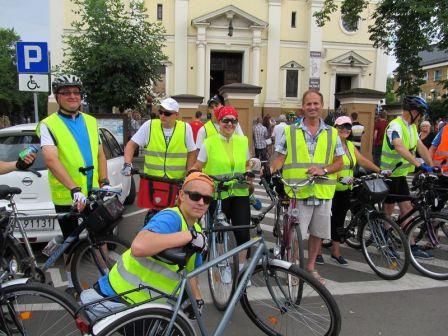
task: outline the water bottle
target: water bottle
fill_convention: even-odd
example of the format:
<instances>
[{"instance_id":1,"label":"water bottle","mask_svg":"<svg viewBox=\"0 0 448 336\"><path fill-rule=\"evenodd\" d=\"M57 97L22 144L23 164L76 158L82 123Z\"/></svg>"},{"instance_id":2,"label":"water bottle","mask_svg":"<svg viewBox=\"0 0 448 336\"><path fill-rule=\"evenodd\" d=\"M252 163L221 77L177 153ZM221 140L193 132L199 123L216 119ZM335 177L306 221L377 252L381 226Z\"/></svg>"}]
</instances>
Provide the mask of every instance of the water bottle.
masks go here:
<instances>
[{"instance_id":1,"label":"water bottle","mask_svg":"<svg viewBox=\"0 0 448 336\"><path fill-rule=\"evenodd\" d=\"M58 235L51 239L42 251L43 254L47 256L50 256L53 252L57 250L57 249L64 241L64 239L62 235Z\"/></svg>"},{"instance_id":2,"label":"water bottle","mask_svg":"<svg viewBox=\"0 0 448 336\"><path fill-rule=\"evenodd\" d=\"M28 154L36 153L38 152L38 148L36 146L32 145L30 145L30 146L26 148L19 153L19 156L23 161Z\"/></svg>"},{"instance_id":3,"label":"water bottle","mask_svg":"<svg viewBox=\"0 0 448 336\"><path fill-rule=\"evenodd\" d=\"M261 210L262 206L261 201L257 198L256 198L254 194L253 194L249 196L250 203L255 210Z\"/></svg>"}]
</instances>

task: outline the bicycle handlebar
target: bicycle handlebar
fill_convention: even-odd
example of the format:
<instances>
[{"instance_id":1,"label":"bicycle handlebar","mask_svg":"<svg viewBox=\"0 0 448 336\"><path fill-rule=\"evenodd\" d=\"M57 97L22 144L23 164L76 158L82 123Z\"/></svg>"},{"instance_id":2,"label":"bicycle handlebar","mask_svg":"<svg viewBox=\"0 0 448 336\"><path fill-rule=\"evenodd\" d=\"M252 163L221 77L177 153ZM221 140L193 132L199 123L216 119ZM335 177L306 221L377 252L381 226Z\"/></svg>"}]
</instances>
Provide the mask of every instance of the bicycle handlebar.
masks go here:
<instances>
[{"instance_id":1,"label":"bicycle handlebar","mask_svg":"<svg viewBox=\"0 0 448 336\"><path fill-rule=\"evenodd\" d=\"M330 178L326 176L312 175L310 176L302 182L291 184L284 180L280 172L278 171L277 171L272 174L273 179L274 178L279 178L282 183L286 186L292 189L297 189L297 188L306 186L315 182L315 180L330 180Z\"/></svg>"}]
</instances>

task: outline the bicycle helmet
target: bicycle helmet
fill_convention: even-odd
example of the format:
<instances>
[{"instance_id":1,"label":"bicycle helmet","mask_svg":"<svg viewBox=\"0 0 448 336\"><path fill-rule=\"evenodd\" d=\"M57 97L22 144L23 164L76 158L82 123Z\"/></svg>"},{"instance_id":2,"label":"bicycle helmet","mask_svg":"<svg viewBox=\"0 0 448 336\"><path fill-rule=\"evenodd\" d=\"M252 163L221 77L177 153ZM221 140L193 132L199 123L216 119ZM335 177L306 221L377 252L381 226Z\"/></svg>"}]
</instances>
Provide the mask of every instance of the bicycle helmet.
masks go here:
<instances>
[{"instance_id":1,"label":"bicycle helmet","mask_svg":"<svg viewBox=\"0 0 448 336\"><path fill-rule=\"evenodd\" d=\"M408 111L412 110L416 110L420 113L427 114L429 113L429 107L426 101L422 98L421 97L408 95L403 98L402 105L403 109Z\"/></svg>"},{"instance_id":2,"label":"bicycle helmet","mask_svg":"<svg viewBox=\"0 0 448 336\"><path fill-rule=\"evenodd\" d=\"M53 94L54 94L58 93L59 89L65 87L78 87L81 91L82 89L82 83L79 77L78 77L74 75L59 75L61 76L56 76L52 83L52 88Z\"/></svg>"}]
</instances>

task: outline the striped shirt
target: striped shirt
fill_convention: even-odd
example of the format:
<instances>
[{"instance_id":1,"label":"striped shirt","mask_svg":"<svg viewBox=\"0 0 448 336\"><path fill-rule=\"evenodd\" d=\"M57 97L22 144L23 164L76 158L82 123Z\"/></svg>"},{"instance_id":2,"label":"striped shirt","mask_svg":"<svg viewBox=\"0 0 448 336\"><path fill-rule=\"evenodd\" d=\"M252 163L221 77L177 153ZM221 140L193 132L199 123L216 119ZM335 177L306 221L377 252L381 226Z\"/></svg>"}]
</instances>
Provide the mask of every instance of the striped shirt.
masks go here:
<instances>
[{"instance_id":1,"label":"striped shirt","mask_svg":"<svg viewBox=\"0 0 448 336\"><path fill-rule=\"evenodd\" d=\"M306 125L302 122L296 127L303 130L305 137L305 141L307 145L311 162L313 159L317 143L317 139L321 132L330 128L329 124L328 126L321 118L318 132L314 135L312 134ZM276 146L275 151L286 156L287 152L287 146L286 137L284 133L282 137ZM319 205L323 204L329 200L318 199L314 197L311 197L306 199L300 200L300 203L307 205ZM338 136L334 154L334 157L342 156L345 152L341 141Z\"/></svg>"}]
</instances>

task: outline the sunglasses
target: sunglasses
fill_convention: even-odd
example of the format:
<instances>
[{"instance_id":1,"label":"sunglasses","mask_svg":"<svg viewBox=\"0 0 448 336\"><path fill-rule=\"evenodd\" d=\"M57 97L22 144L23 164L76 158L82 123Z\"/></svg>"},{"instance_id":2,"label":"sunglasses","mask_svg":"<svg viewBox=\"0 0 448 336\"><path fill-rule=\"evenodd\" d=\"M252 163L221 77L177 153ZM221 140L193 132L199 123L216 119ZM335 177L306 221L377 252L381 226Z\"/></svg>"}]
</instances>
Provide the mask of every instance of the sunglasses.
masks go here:
<instances>
[{"instance_id":1,"label":"sunglasses","mask_svg":"<svg viewBox=\"0 0 448 336\"><path fill-rule=\"evenodd\" d=\"M222 121L221 122L225 124L229 123L233 123L231 124L236 125L238 122L238 120L233 118L224 118L220 120Z\"/></svg>"},{"instance_id":2,"label":"sunglasses","mask_svg":"<svg viewBox=\"0 0 448 336\"><path fill-rule=\"evenodd\" d=\"M192 201L198 202L199 201L202 199L204 203L205 204L209 205L212 201L213 200L213 196L205 195L203 195L199 193L194 191L190 191L184 190L184 193L186 193Z\"/></svg>"},{"instance_id":3,"label":"sunglasses","mask_svg":"<svg viewBox=\"0 0 448 336\"><path fill-rule=\"evenodd\" d=\"M352 125L350 124L343 124L341 125L336 125L336 128L342 130L346 130L351 131L352 129Z\"/></svg>"},{"instance_id":4,"label":"sunglasses","mask_svg":"<svg viewBox=\"0 0 448 336\"><path fill-rule=\"evenodd\" d=\"M168 112L170 111L163 110L159 110L159 115L165 115L163 116L169 117L175 113Z\"/></svg>"},{"instance_id":5,"label":"sunglasses","mask_svg":"<svg viewBox=\"0 0 448 336\"><path fill-rule=\"evenodd\" d=\"M73 91L63 90L65 91L61 91L57 93L65 97L67 97L71 96L73 94L75 96L81 96L81 91Z\"/></svg>"}]
</instances>

